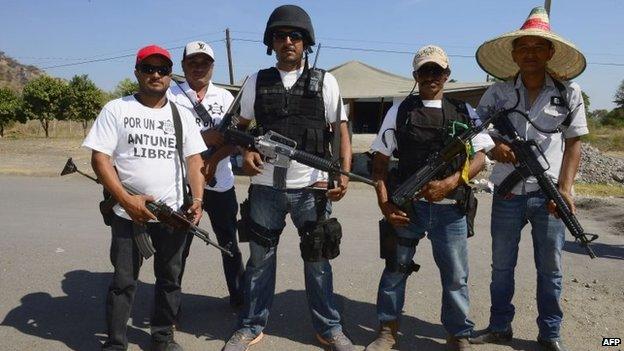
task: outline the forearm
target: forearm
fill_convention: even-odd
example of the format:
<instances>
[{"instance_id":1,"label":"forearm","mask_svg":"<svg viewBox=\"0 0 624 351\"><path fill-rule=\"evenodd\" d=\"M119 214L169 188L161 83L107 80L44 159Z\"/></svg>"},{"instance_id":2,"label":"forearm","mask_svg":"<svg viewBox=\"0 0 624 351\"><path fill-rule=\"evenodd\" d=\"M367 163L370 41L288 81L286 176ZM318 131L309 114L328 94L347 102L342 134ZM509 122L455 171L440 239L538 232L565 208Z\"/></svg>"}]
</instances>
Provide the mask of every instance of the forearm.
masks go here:
<instances>
[{"instance_id":1,"label":"forearm","mask_svg":"<svg viewBox=\"0 0 624 351\"><path fill-rule=\"evenodd\" d=\"M203 199L203 191L205 184L203 173L200 171L203 166L203 160L199 154L195 154L187 157L188 171L188 179L191 190L192 197L194 198Z\"/></svg>"},{"instance_id":2,"label":"forearm","mask_svg":"<svg viewBox=\"0 0 624 351\"><path fill-rule=\"evenodd\" d=\"M92 153L91 162L92 167L99 181L108 192L112 195L115 200L121 204L125 203L130 195L123 187L115 169L112 164L110 156L108 155L94 150Z\"/></svg>"},{"instance_id":3,"label":"forearm","mask_svg":"<svg viewBox=\"0 0 624 351\"><path fill-rule=\"evenodd\" d=\"M379 205L388 201L388 196L386 184L387 179L388 175L388 171L389 157L384 155L377 151L374 155L372 169L372 176L373 180L377 182L377 186L375 188L378 201Z\"/></svg>"},{"instance_id":4,"label":"forearm","mask_svg":"<svg viewBox=\"0 0 624 351\"><path fill-rule=\"evenodd\" d=\"M563 155L562 164L559 176L558 183L559 188L566 192L570 193L574 183L574 179L577 173L580 162L581 152L581 144L580 137L565 139L565 146Z\"/></svg>"},{"instance_id":5,"label":"forearm","mask_svg":"<svg viewBox=\"0 0 624 351\"><path fill-rule=\"evenodd\" d=\"M473 178L480 172L484 169L485 165L485 152L482 150L478 151L477 151L470 161L470 165L468 179L472 179Z\"/></svg>"},{"instance_id":6,"label":"forearm","mask_svg":"<svg viewBox=\"0 0 624 351\"><path fill-rule=\"evenodd\" d=\"M351 142L349 136L348 126L346 121L341 121L338 129L340 133L340 159L341 167L343 171L350 172L351 168L352 156Z\"/></svg>"}]
</instances>

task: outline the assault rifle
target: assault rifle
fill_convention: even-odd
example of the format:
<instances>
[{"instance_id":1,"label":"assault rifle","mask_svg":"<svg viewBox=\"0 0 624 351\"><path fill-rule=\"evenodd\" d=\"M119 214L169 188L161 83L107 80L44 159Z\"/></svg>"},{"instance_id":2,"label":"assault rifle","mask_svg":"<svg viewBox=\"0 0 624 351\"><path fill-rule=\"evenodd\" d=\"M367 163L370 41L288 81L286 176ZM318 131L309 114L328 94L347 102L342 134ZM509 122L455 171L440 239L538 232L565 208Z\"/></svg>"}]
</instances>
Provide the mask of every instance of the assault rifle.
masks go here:
<instances>
[{"instance_id":1,"label":"assault rifle","mask_svg":"<svg viewBox=\"0 0 624 351\"><path fill-rule=\"evenodd\" d=\"M593 260L596 256L589 244L597 239L599 235L586 233L577 219L570 209L568 205L559 192L556 185L546 172L551 167L539 145L533 140L526 140L521 137L516 130L507 115L493 122L494 126L500 134L510 140L508 144L516 157L517 163L514 171L508 176L503 181L497 189L497 193L503 195L508 194L517 183L531 176L535 177L540 188L548 200L552 200L556 206L556 212L579 245L585 249L587 253ZM528 116L523 112L514 110L520 114L528 120Z\"/></svg>"},{"instance_id":2,"label":"assault rifle","mask_svg":"<svg viewBox=\"0 0 624 351\"><path fill-rule=\"evenodd\" d=\"M147 209L156 216L159 221L175 229L184 230L198 237L207 244L215 247L233 258L233 254L229 251L229 247L223 247L211 240L207 231L192 223L184 214L174 210L163 202L146 202ZM155 251L146 232L141 235L134 235L135 241L143 257L149 258ZM61 176L76 172L94 181L99 184L99 180L78 170L72 159L70 157L61 173ZM117 202L112 196L100 202L100 211L105 218L111 215L113 208ZM132 195L144 195L130 185L122 184L125 190Z\"/></svg>"},{"instance_id":3,"label":"assault rifle","mask_svg":"<svg viewBox=\"0 0 624 351\"><path fill-rule=\"evenodd\" d=\"M275 132L270 131L263 135L255 137L245 132L233 128L225 131L226 140L237 145L248 148L255 148L258 152L262 154L267 162L272 164L276 167L289 168L291 159L313 168L330 173L339 173L347 176L351 179L357 180L373 186L377 184L370 179L342 170L339 164L305 152L295 149L297 145L295 141Z\"/></svg>"},{"instance_id":4,"label":"assault rifle","mask_svg":"<svg viewBox=\"0 0 624 351\"><path fill-rule=\"evenodd\" d=\"M441 150L430 155L427 160L426 165L421 168L404 182L394 191L391 197L391 201L396 205L400 207L405 208L409 202L413 200L426 184L432 180L441 172L448 167L453 160L466 152L466 144L475 136L487 128L492 121L502 115L509 113L512 110L502 110L498 112L489 114L489 116L482 120L480 125L474 125L474 124L460 134L453 137L449 143Z\"/></svg>"}]
</instances>

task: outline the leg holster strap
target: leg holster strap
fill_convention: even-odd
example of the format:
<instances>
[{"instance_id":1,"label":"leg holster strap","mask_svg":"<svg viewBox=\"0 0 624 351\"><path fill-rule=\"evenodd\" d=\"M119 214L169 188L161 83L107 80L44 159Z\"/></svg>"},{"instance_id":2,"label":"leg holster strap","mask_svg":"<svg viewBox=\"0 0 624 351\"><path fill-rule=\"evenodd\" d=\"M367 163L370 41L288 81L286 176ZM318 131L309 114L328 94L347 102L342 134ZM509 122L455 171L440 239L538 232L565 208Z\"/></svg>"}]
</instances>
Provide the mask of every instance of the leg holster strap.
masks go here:
<instances>
[{"instance_id":1,"label":"leg holster strap","mask_svg":"<svg viewBox=\"0 0 624 351\"><path fill-rule=\"evenodd\" d=\"M380 258L384 259L386 263L386 269L392 272L400 272L408 275L419 270L420 266L413 261L403 264L398 264L397 251L397 247L400 246L415 248L417 245L420 239L416 239L400 237L396 234L394 227L384 219L379 221L380 239Z\"/></svg>"},{"instance_id":2,"label":"leg holster strap","mask_svg":"<svg viewBox=\"0 0 624 351\"><path fill-rule=\"evenodd\" d=\"M276 247L279 242L279 238L283 230L284 229L269 229L262 226L258 224L254 221L249 218L248 224L249 228L248 234L249 236L249 240L254 242L262 246L267 248Z\"/></svg>"}]
</instances>

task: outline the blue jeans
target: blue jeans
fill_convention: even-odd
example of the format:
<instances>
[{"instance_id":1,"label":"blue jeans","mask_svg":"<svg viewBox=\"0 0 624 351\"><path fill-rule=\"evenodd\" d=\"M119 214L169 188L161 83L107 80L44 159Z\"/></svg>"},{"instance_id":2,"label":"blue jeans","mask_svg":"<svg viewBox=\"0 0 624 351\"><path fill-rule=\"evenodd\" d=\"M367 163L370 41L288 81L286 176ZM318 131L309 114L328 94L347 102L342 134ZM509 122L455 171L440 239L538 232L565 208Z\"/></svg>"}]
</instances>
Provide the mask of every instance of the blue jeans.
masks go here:
<instances>
[{"instance_id":1,"label":"blue jeans","mask_svg":"<svg viewBox=\"0 0 624 351\"><path fill-rule=\"evenodd\" d=\"M562 289L562 276L561 253L564 242L565 228L563 222L548 213L546 206L547 201L542 193L538 191L523 195L515 195L510 198L504 198L495 194L493 201L491 217L492 252L492 281L490 286L491 304L490 329L494 331L502 331L509 328L514 317L515 309L511 302L514 294L514 271L518 256L518 249L522 228L530 221L535 264L537 272L537 297L539 337L545 340L557 340L560 335L560 327L563 315L560 303L560 297Z\"/></svg>"},{"instance_id":2,"label":"blue jeans","mask_svg":"<svg viewBox=\"0 0 624 351\"><path fill-rule=\"evenodd\" d=\"M276 269L276 247L267 248L250 240L250 257L246 267L244 283L244 307L241 312L240 329L244 333L259 335L266 326L275 291ZM282 230L285 226L285 215L289 212L294 224L300 231L306 221L317 221L317 215L314 191L303 189L296 189L280 190L267 186L252 185L250 193L250 215L252 220L259 225L270 230ZM314 329L323 337L328 338L341 331L340 316L335 304L333 292L333 282L331 265L326 258L318 262L304 262L305 286L309 310L311 314ZM325 211L325 216L329 216L331 209L329 202Z\"/></svg>"},{"instance_id":3,"label":"blue jeans","mask_svg":"<svg viewBox=\"0 0 624 351\"><path fill-rule=\"evenodd\" d=\"M442 297L441 322L449 334L458 337L469 337L473 331L474 323L468 318L469 308L469 296L467 282L469 272L467 254L467 227L465 215L454 205L446 204L433 204L426 202L418 201L413 203L413 213L411 222L406 228L395 228L398 236L413 239L420 239L424 237L426 232L431 243L435 262L439 269L442 285ZM383 272L379 286L377 301L377 309L378 317L381 323L398 320L403 308L405 299L405 288L408 274L399 272L391 272L386 268ZM407 264L413 259L416 249L407 246L397 245L397 258L400 264Z\"/></svg>"}]
</instances>

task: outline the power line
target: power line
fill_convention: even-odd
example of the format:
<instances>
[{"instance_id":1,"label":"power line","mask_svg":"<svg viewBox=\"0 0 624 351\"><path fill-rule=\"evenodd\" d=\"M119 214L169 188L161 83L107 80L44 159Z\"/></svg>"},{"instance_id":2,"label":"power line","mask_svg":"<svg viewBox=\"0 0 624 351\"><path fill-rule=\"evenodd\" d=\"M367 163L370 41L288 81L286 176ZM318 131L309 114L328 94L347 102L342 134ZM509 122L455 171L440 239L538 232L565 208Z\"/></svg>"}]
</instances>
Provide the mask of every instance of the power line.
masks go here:
<instances>
[{"instance_id":1,"label":"power line","mask_svg":"<svg viewBox=\"0 0 624 351\"><path fill-rule=\"evenodd\" d=\"M40 68L43 70L55 68L66 67L80 65L90 63L109 61L124 58L136 56L135 52L131 54L121 55L117 56L97 59L81 61L81 62L70 63L50 66ZM185 47L185 45L181 45L183 46L170 47L165 49L172 51L180 49ZM218 39L220 40L215 40L207 42L208 43L223 42L225 39Z\"/></svg>"}]
</instances>

